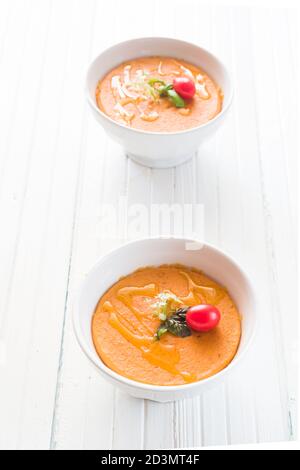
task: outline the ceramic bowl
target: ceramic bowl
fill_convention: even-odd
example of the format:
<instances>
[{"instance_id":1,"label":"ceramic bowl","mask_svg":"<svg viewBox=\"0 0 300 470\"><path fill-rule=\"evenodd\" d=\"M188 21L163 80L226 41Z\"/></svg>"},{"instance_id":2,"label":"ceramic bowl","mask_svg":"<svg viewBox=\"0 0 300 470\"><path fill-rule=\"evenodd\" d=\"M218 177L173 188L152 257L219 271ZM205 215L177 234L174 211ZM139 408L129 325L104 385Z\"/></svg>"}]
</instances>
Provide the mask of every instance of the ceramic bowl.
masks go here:
<instances>
[{"instance_id":1,"label":"ceramic bowl","mask_svg":"<svg viewBox=\"0 0 300 470\"><path fill-rule=\"evenodd\" d=\"M82 285L74 307L74 328L80 345L83 351L102 376L124 391L136 397L162 402L177 400L197 395L207 388L219 383L238 365L248 349L254 336L256 321L256 313L254 293L250 280L238 263L222 251L208 244L197 241L177 238L152 238L131 242L116 249L100 259L87 275ZM97 354L92 340L91 329L91 321L94 310L99 300L109 287L119 280L119 278L128 274L139 268L152 265L171 264L177 263L202 270L209 276L227 288L242 315L242 336L238 351L232 362L225 369L209 378L193 383L176 386L161 386L145 384L128 379L111 370L105 365Z\"/></svg>"}]
</instances>

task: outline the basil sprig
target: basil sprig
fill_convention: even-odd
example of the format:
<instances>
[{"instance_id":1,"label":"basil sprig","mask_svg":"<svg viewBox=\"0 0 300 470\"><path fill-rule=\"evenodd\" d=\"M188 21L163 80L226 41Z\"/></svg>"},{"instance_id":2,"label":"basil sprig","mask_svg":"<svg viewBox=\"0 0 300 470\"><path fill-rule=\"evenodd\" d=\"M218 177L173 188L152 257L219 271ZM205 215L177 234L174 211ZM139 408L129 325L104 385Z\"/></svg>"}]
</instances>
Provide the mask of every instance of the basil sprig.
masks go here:
<instances>
[{"instance_id":1,"label":"basil sprig","mask_svg":"<svg viewBox=\"0 0 300 470\"><path fill-rule=\"evenodd\" d=\"M167 92L167 94L172 103L178 108L181 108L185 107L185 102L180 96L174 89L168 89Z\"/></svg>"},{"instance_id":2,"label":"basil sprig","mask_svg":"<svg viewBox=\"0 0 300 470\"><path fill-rule=\"evenodd\" d=\"M163 322L161 324L158 329L155 337L159 340L164 333L169 332L174 335L180 337L186 337L191 335L191 331L186 323L186 314L188 310L188 307L180 308L176 310L174 314L169 317Z\"/></svg>"},{"instance_id":3,"label":"basil sprig","mask_svg":"<svg viewBox=\"0 0 300 470\"><path fill-rule=\"evenodd\" d=\"M185 102L181 97L174 89L172 84L167 84L162 80L154 78L152 78L148 80L148 84L158 92L160 96L167 96L170 100L177 108L181 108L185 107ZM156 87L155 84L159 84L161 86Z\"/></svg>"}]
</instances>

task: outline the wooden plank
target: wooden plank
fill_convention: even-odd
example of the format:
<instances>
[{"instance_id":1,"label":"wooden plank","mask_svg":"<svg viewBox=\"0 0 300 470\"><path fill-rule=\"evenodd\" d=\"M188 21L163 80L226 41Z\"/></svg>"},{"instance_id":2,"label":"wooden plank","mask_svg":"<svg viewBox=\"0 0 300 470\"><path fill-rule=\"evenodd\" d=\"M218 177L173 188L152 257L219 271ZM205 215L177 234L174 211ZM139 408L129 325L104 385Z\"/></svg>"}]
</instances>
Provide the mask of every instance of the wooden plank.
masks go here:
<instances>
[{"instance_id":1,"label":"wooden plank","mask_svg":"<svg viewBox=\"0 0 300 470\"><path fill-rule=\"evenodd\" d=\"M10 274L15 254L15 241L18 230L20 204L27 159L19 157L18 150L22 141L23 149L28 149L35 117L35 108L32 103L36 104L38 87L41 79L40 71L43 61L43 40L35 45L35 30L29 36L28 31L28 23L32 11L30 7L25 12L25 4L21 3L18 9L12 9L5 36L2 43L3 49L1 59L0 122L1 127L0 152L0 211L6 218L6 226L3 232L3 244L0 251L1 259L0 280L3 292L7 293L11 282ZM24 73L25 68L24 59L32 62L32 69L24 75L24 81L18 80L18 76ZM4 315L6 296L2 295L0 302L0 312L2 324L4 324ZM36 54L35 65L31 55L33 50ZM15 130L18 129L18 139L13 139ZM2 339L5 335L3 326L0 333ZM11 177L17 183L12 187ZM11 165L13 155L15 155L15 163ZM20 37L23 42L23 48L20 48ZM32 80L31 71L35 71L35 76ZM24 103L28 107L24 112ZM12 54L16 60L11 60ZM27 96L27 102L23 102Z\"/></svg>"},{"instance_id":2,"label":"wooden plank","mask_svg":"<svg viewBox=\"0 0 300 470\"><path fill-rule=\"evenodd\" d=\"M291 213L292 234L296 234L297 194L297 176L295 170L297 166L297 156L295 150L295 140L297 121L296 108L293 104L294 100L293 90L297 90L296 82L297 84L296 66L294 54L294 45L295 41L294 37L296 15L295 10L283 9L269 10L265 18L270 24L270 33L267 37L270 48L268 55L268 64L271 68L266 71L270 77L270 71L273 71L273 76L271 82L273 91L276 86L276 99L275 101L277 114L273 117L278 119L278 132L277 139L280 140L281 149L283 156L283 164L282 168L285 173L286 187L288 198L289 209Z\"/></svg>"},{"instance_id":3,"label":"wooden plank","mask_svg":"<svg viewBox=\"0 0 300 470\"><path fill-rule=\"evenodd\" d=\"M296 187L291 176L291 169L296 167L297 150L296 137L296 116L294 106L289 113L286 104L286 100L293 102L292 90L295 85L294 77L288 64L292 62L291 57L287 54L286 62L278 62L279 51L283 52L275 38L279 32L282 42L287 41L288 31L286 22L281 21L281 28L278 32L279 15L284 18L284 10L278 10L273 14L268 9L259 15L254 11L252 15L254 65L256 72L255 86L259 140L261 157L261 170L263 181L265 221L266 227L268 264L270 276L270 296L272 300L273 324L279 374L281 398L284 416L288 423L291 440L295 436L296 414L295 406L296 390L295 364L293 360L296 352L296 334L297 314L293 296L287 296L286 292L297 292L297 269L295 256L296 246L295 236L296 232L294 216L296 212L296 200L293 195ZM265 31L265 25L268 21L271 26L268 35ZM257 39L264 35L264 41L260 45ZM281 76L286 67L287 73Z\"/></svg>"},{"instance_id":4,"label":"wooden plank","mask_svg":"<svg viewBox=\"0 0 300 470\"><path fill-rule=\"evenodd\" d=\"M80 69L87 56L91 11L87 9L80 11L78 2L74 2L71 16L68 2L54 4L51 13L46 3L33 2L34 14L29 25L29 33L25 48L24 59L26 66L22 72L20 106L14 128L18 138L13 141L7 167L1 209L5 206L10 218L8 224L10 236L14 233L13 224L17 224L15 248L16 257L12 268L10 295L7 299L4 325L10 365L7 371L7 394L10 398L2 413L11 424L9 430L5 429L5 437L8 448L49 448L62 324L67 284L76 182L79 161L83 105L83 99L73 100L81 83ZM76 32L80 23L84 37L69 42L73 27ZM40 85L31 79L36 76L40 79ZM74 110L71 123L69 108ZM69 22L70 30L64 26Z\"/></svg>"},{"instance_id":5,"label":"wooden plank","mask_svg":"<svg viewBox=\"0 0 300 470\"><path fill-rule=\"evenodd\" d=\"M265 222L265 205L260 143L258 135L257 108L257 97L255 93L255 76L249 13L249 9L233 9L232 14L233 41L234 47L234 73L236 92L235 106L236 118L235 132L239 163L243 213L241 222L243 226L243 264L253 278L258 297L259 329L255 346L255 367L253 379L255 395L255 402L257 417L257 439L261 442L273 440L282 440L287 437L287 427L284 419L279 386L280 382L278 367L275 357L275 337L268 332L272 331L272 317L273 313L272 296L270 288L270 276L267 253L267 236Z\"/></svg>"},{"instance_id":6,"label":"wooden plank","mask_svg":"<svg viewBox=\"0 0 300 470\"><path fill-rule=\"evenodd\" d=\"M1 4L0 28L0 64L1 62L3 53L5 52L7 36L12 26L14 18L14 14L17 6L16 1L3 0Z\"/></svg>"},{"instance_id":7,"label":"wooden plank","mask_svg":"<svg viewBox=\"0 0 300 470\"><path fill-rule=\"evenodd\" d=\"M236 109L237 101L235 98L231 112L216 138L216 168L217 176L218 226L217 240L219 246L233 255L243 264L243 247L244 233L243 218L242 177L240 167L238 147L236 136ZM253 442L257 441L256 428L256 421L253 389L252 385L253 379L248 368L252 362L248 361L235 373L230 375L223 388L224 411L226 415L226 428L223 424L223 434L228 444L239 442ZM214 8L213 15L214 32L213 37L214 49L233 73L235 69L235 60L234 52L235 48L231 20L231 11L227 8ZM225 36L228 41L223 41ZM239 85L235 83L235 89Z\"/></svg>"},{"instance_id":8,"label":"wooden plank","mask_svg":"<svg viewBox=\"0 0 300 470\"><path fill-rule=\"evenodd\" d=\"M1 270L1 281L6 293L1 300L1 335L5 343L10 366L4 367L3 376L6 386L3 391L4 397L2 402L4 419L8 419L9 426L2 438L8 448L14 448L20 444L20 433L23 405L24 388L26 383L29 348L34 318L33 312L35 303L34 294L36 277L39 270L39 251L30 255L32 248L31 242L25 247L24 242L29 240L24 230L26 224L24 220L28 191L28 181L30 169L31 156L36 128L37 114L40 110L41 86L44 70L44 57L47 35L47 16L49 16L49 4L44 5L44 10L35 2L22 20L24 25L24 39L18 72L22 74L23 81L13 90L19 99L15 102L15 117L10 121L9 136L9 145L5 154L6 159L2 175L0 210L6 221L6 229L4 233L4 245L1 250L4 271ZM44 423L40 422L40 429L38 433L41 440L45 437ZM32 236L39 238L41 232L37 226L37 233ZM32 10L36 6L36 15L32 15ZM21 24L19 34L23 35ZM32 81L32 72L35 76Z\"/></svg>"},{"instance_id":9,"label":"wooden plank","mask_svg":"<svg viewBox=\"0 0 300 470\"><path fill-rule=\"evenodd\" d=\"M28 26L32 11L33 4L28 6L24 0L18 3L15 1L5 1L1 6L1 21L0 25L1 29L0 54L1 78L0 103L1 107L0 118L1 131L0 150L0 184L4 178L7 161L7 157L12 141L14 126L18 116L17 112L22 98L21 89L22 82L19 80L19 76L23 73L25 65L24 60L24 53L31 60L26 49L26 42L28 35ZM39 67L39 56L37 53L36 72L31 82L37 86L40 80ZM41 47L42 44L36 45Z\"/></svg>"},{"instance_id":10,"label":"wooden plank","mask_svg":"<svg viewBox=\"0 0 300 470\"><path fill-rule=\"evenodd\" d=\"M99 205L103 199L103 188L106 180L107 186L113 188L123 183L124 173L124 166L120 167L120 173L115 173L114 168L120 163L119 146L111 145L91 115L88 120L88 129L86 139L86 146L83 150L84 166L82 170L75 219L72 262L70 268L70 277L69 290L72 295L67 299L63 346L55 409L54 422L51 446L55 449L103 449L112 448L115 413L114 402L116 393L113 387L100 377L99 373L92 367L83 355L74 335L71 315L73 301L85 274L102 254L108 251L119 243L115 238L108 244L98 236L101 229L101 214ZM101 148L105 148L107 159L102 158Z\"/></svg>"}]
</instances>

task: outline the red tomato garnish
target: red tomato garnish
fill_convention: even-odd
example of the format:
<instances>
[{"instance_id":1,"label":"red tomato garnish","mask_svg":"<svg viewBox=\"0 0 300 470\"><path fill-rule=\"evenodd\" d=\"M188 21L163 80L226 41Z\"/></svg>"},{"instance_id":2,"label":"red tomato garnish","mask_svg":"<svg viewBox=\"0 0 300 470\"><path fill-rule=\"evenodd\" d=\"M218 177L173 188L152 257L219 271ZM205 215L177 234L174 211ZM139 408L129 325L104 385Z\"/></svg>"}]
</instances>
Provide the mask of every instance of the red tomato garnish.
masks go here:
<instances>
[{"instance_id":1,"label":"red tomato garnish","mask_svg":"<svg viewBox=\"0 0 300 470\"><path fill-rule=\"evenodd\" d=\"M196 89L194 81L192 79L185 77L178 77L173 80L173 86L175 91L184 99L191 99L195 95Z\"/></svg>"},{"instance_id":2,"label":"red tomato garnish","mask_svg":"<svg viewBox=\"0 0 300 470\"><path fill-rule=\"evenodd\" d=\"M215 307L211 305L197 305L192 307L187 311L186 318L186 322L189 328L193 330L203 332L207 332L215 328L218 324L220 320L221 316L220 311Z\"/></svg>"}]
</instances>

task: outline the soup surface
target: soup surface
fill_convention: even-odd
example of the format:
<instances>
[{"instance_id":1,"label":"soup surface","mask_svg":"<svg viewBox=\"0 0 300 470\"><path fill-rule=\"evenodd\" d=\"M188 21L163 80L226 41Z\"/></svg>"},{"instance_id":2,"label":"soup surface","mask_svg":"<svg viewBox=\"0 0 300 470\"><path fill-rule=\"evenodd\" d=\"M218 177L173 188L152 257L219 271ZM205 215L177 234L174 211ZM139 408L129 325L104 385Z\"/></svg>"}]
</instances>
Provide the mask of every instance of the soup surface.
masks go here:
<instances>
[{"instance_id":1,"label":"soup surface","mask_svg":"<svg viewBox=\"0 0 300 470\"><path fill-rule=\"evenodd\" d=\"M227 290L201 272L178 265L165 265L157 267L145 267L121 279L108 290L100 300L95 310L92 321L92 336L96 350L103 362L110 368L122 376L144 383L160 385L178 385L198 381L211 376L225 368L232 360L237 352L241 335L241 323L239 313ZM179 337L167 332L157 339L156 333L162 321L157 315L157 300L162 293L172 295L185 306L204 304L214 305L220 310L221 320L216 328L206 333L193 332L187 337Z\"/></svg>"},{"instance_id":2,"label":"soup surface","mask_svg":"<svg viewBox=\"0 0 300 470\"><path fill-rule=\"evenodd\" d=\"M96 98L98 106L103 112L116 121L140 130L156 132L169 132L180 131L201 125L212 119L222 110L222 91L206 73L198 67L182 60L166 57L142 57L122 64L111 71L99 82L96 91ZM170 97L159 94L158 90L162 85L172 86L173 80L182 77L187 78L195 82L195 95L190 99L185 99L181 107L176 107Z\"/></svg>"}]
</instances>

